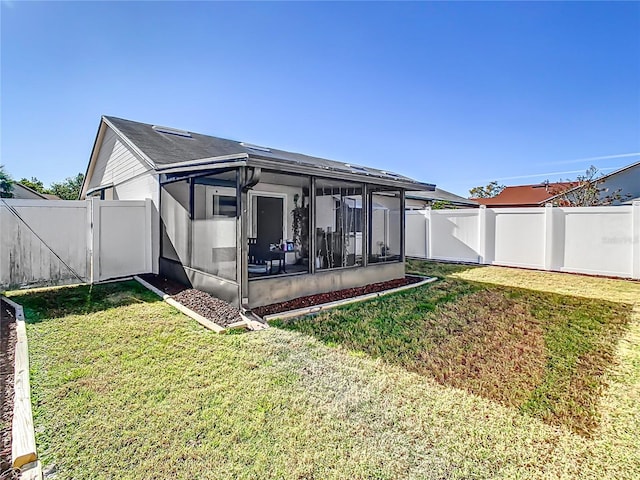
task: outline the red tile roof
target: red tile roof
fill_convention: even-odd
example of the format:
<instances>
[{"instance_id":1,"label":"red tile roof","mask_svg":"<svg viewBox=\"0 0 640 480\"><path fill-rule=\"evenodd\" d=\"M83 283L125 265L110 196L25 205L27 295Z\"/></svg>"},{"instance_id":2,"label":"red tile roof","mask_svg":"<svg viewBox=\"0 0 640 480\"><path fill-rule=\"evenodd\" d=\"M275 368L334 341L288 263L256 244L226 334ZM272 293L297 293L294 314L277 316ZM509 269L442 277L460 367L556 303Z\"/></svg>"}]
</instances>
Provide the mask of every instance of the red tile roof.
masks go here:
<instances>
[{"instance_id":1,"label":"red tile roof","mask_svg":"<svg viewBox=\"0 0 640 480\"><path fill-rule=\"evenodd\" d=\"M551 198L579 184L576 182L556 182L531 185L509 186L504 189L501 193L494 197L488 198L474 198L477 202L488 207L525 207L542 206Z\"/></svg>"}]
</instances>

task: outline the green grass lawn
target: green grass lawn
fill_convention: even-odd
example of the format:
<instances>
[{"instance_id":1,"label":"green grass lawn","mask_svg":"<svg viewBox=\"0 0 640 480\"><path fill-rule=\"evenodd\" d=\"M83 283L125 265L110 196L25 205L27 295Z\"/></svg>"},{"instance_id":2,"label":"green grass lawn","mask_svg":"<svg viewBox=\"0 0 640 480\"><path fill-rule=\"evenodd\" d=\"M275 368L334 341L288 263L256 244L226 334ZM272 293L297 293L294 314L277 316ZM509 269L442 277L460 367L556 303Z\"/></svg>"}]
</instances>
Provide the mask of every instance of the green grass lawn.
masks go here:
<instances>
[{"instance_id":1,"label":"green grass lawn","mask_svg":"<svg viewBox=\"0 0 640 480\"><path fill-rule=\"evenodd\" d=\"M600 397L606 383L605 372L615 361L615 349L631 317L632 306L627 304L464 280L456 276L465 272L473 277L475 267L439 263L409 262L408 269L414 272L442 278L440 282L371 301L300 318L271 322L277 326L312 335L331 346L340 345L350 350L361 352L434 379L442 384L464 389L543 419L549 423L565 425L577 433L590 435L598 426ZM563 281L571 281L572 277L563 275Z\"/></svg>"},{"instance_id":2,"label":"green grass lawn","mask_svg":"<svg viewBox=\"0 0 640 480\"><path fill-rule=\"evenodd\" d=\"M58 480L65 479L380 478L639 478L640 450L636 437L640 427L640 319L638 311L640 284L497 268L458 268L411 264L411 270L438 271L443 281L365 304L351 306L260 332L222 335L211 333L132 282L28 292L9 292L12 298L25 306L28 325L35 423L39 453L45 465L56 464ZM331 327L335 315L344 315L345 328ZM588 403L571 396L573 390L587 393ZM359 307L365 310L367 322L352 317ZM489 366L499 360L508 363L495 371ZM367 327L364 334L346 325ZM567 345L567 339L580 339L575 346ZM290 330L299 327L312 335Z\"/></svg>"}]
</instances>

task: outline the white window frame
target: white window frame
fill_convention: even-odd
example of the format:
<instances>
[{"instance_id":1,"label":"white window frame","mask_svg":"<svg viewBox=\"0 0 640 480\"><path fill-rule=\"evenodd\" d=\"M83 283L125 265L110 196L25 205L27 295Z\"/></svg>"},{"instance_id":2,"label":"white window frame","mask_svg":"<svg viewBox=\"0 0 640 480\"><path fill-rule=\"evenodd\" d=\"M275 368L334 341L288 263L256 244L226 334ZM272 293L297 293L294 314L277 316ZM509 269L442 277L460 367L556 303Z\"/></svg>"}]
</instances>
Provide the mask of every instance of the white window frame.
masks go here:
<instances>
[{"instance_id":1,"label":"white window frame","mask_svg":"<svg viewBox=\"0 0 640 480\"><path fill-rule=\"evenodd\" d=\"M248 204L248 213L250 221L249 224L249 237L256 237L257 233L257 217L254 216L253 207L253 201L254 197L264 197L279 198L283 199L283 222L282 229L283 241L291 240L285 237L288 235L288 196L286 193L282 193L258 190L249 190Z\"/></svg>"}]
</instances>

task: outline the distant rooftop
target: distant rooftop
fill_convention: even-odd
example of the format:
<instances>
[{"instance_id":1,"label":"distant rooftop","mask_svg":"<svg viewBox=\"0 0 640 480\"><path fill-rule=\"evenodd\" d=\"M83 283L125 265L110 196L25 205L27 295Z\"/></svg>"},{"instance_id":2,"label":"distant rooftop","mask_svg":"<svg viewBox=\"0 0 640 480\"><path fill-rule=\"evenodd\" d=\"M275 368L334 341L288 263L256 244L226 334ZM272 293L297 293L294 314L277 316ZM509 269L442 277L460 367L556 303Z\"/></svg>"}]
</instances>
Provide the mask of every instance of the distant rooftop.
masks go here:
<instances>
[{"instance_id":1,"label":"distant rooftop","mask_svg":"<svg viewBox=\"0 0 640 480\"><path fill-rule=\"evenodd\" d=\"M428 201L430 202L435 201L439 201L448 202L455 205L460 206L478 207L479 203L475 200L468 199L436 187L434 191L410 191L406 192L406 198Z\"/></svg>"},{"instance_id":2,"label":"distant rooftop","mask_svg":"<svg viewBox=\"0 0 640 480\"><path fill-rule=\"evenodd\" d=\"M507 186L501 193L494 197L488 198L476 198L472 199L483 205L490 207L529 206L539 206L544 205L546 201L578 185L578 182L564 182L546 183L515 186Z\"/></svg>"}]
</instances>

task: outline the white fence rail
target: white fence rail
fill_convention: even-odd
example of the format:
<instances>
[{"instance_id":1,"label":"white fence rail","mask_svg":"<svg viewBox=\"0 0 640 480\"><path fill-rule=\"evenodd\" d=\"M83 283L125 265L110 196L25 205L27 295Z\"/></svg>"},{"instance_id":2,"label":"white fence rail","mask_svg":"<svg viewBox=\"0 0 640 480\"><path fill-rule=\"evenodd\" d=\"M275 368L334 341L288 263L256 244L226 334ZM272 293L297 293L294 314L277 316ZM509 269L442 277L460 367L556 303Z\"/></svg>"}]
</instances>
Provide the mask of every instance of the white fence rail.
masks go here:
<instances>
[{"instance_id":1,"label":"white fence rail","mask_svg":"<svg viewBox=\"0 0 640 480\"><path fill-rule=\"evenodd\" d=\"M0 288L9 288L21 286L57 285L86 282L94 282L151 271L151 201L106 201L95 199L84 201L17 200L3 199L0 203Z\"/></svg>"},{"instance_id":2,"label":"white fence rail","mask_svg":"<svg viewBox=\"0 0 640 480\"><path fill-rule=\"evenodd\" d=\"M630 206L561 208L557 207L488 209L428 210L408 211L406 215L406 254L412 257L520 267L640 279L640 201Z\"/></svg>"}]
</instances>

